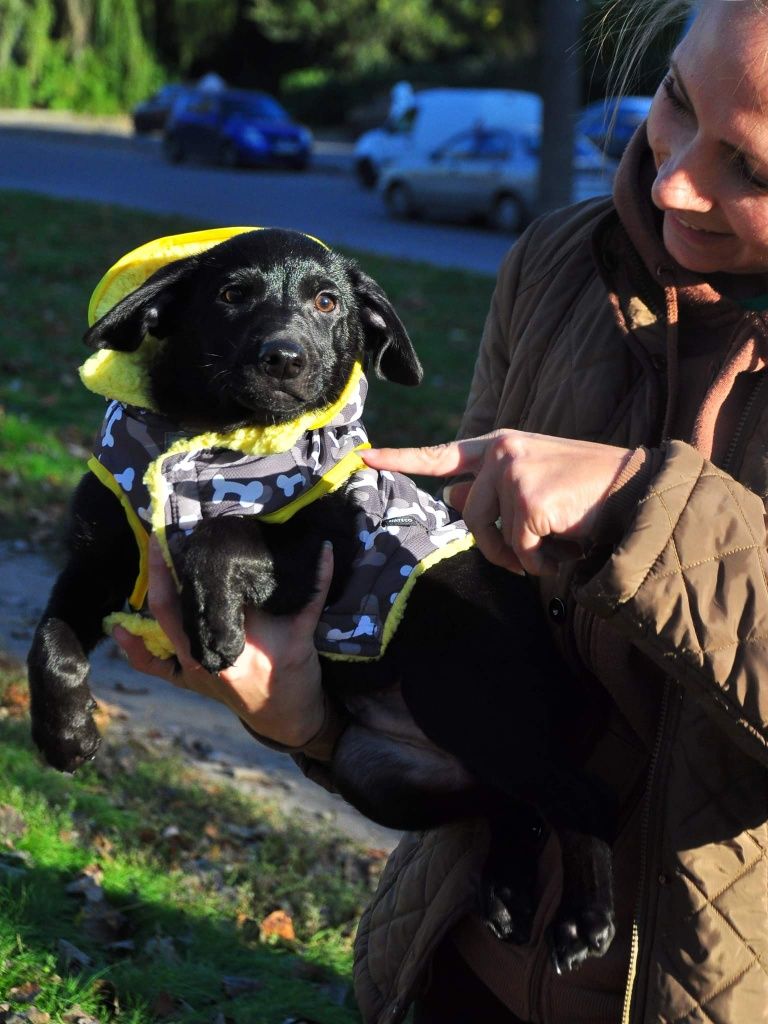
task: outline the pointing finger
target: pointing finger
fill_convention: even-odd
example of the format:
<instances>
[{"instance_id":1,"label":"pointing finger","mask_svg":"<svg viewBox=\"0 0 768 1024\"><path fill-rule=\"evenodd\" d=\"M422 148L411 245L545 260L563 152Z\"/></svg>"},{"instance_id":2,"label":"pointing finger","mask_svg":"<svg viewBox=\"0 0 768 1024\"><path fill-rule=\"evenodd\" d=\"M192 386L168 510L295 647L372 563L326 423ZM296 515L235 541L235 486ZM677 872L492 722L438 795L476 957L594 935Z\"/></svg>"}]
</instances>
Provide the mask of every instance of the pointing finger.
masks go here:
<instances>
[{"instance_id":1,"label":"pointing finger","mask_svg":"<svg viewBox=\"0 0 768 1024\"><path fill-rule=\"evenodd\" d=\"M490 436L463 440L442 445L417 448L388 448L361 450L360 454L363 460L372 468L428 476L444 476L463 471L474 472L481 466L484 453L491 439Z\"/></svg>"}]
</instances>

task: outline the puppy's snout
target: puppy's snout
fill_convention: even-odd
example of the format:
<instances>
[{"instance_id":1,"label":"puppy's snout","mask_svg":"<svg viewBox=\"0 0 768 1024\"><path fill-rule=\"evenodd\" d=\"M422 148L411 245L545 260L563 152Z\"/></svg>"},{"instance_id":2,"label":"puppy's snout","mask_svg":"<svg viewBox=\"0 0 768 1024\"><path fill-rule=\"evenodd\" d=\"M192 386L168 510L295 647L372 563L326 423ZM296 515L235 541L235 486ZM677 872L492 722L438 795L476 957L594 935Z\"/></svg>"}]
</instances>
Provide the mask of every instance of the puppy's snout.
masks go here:
<instances>
[{"instance_id":1,"label":"puppy's snout","mask_svg":"<svg viewBox=\"0 0 768 1024\"><path fill-rule=\"evenodd\" d=\"M280 339L275 339L263 343L258 351L257 364L259 371L270 377L280 380L297 378L305 368L307 360L305 351L301 345L292 341Z\"/></svg>"}]
</instances>

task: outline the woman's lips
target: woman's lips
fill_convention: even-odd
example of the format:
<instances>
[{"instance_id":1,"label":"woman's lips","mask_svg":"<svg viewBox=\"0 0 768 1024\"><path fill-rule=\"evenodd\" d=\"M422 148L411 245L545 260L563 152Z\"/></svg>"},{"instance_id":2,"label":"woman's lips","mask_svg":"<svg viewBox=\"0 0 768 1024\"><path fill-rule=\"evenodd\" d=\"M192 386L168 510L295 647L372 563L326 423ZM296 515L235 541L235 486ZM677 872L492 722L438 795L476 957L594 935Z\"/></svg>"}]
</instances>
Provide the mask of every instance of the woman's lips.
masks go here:
<instances>
[{"instance_id":1,"label":"woman's lips","mask_svg":"<svg viewBox=\"0 0 768 1024\"><path fill-rule=\"evenodd\" d=\"M677 214L667 210L666 216L674 222L676 226L680 226L684 229L706 237L707 236L719 238L728 237L730 233L721 231L715 231L696 225Z\"/></svg>"}]
</instances>

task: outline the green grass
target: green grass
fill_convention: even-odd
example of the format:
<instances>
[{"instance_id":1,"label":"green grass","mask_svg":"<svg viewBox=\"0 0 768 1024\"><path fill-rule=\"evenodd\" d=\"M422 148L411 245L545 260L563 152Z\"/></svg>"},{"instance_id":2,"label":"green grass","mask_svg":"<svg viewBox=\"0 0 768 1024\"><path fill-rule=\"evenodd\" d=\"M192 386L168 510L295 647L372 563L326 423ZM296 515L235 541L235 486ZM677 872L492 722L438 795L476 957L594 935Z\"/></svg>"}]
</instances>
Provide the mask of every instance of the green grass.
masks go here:
<instances>
[{"instance_id":1,"label":"green grass","mask_svg":"<svg viewBox=\"0 0 768 1024\"><path fill-rule=\"evenodd\" d=\"M305 1015L326 1024L352 1024L359 1020L349 987L351 935L383 860L376 851L365 851L331 831L308 831L306 825L225 785L202 781L193 769L160 752L128 747L124 738L115 735L92 765L70 778L42 766L31 750L19 695L23 695L20 668L5 658L0 665L0 685L14 714L0 719L0 999L21 1011L26 1005L13 997L20 986L35 986L34 1006L58 1022L75 1004L104 1021L104 987L116 994L121 1011L113 1018L120 1024L148 1024L161 1016L157 1006L170 1003L172 1021L215 1022L218 1013L237 1024L279 1024L288 1017ZM292 920L297 940L272 945L260 934L260 922L275 909L284 909ZM66 889L86 867L99 869L104 901L92 904ZM62 939L88 955L92 963L79 972L66 969L59 952ZM258 981L259 990L228 998L225 986L231 975Z\"/></svg>"},{"instance_id":2,"label":"green grass","mask_svg":"<svg viewBox=\"0 0 768 1024\"><path fill-rule=\"evenodd\" d=\"M109 266L126 251L156 236L207 226L175 216L159 216L102 205L63 201L8 191L0 194L0 423L0 536L26 535L43 540L55 532L68 495L83 470L83 458L101 418L104 403L81 387L75 370L88 354L79 341L86 328L86 310L91 291ZM421 444L451 439L458 425L492 288L490 277L386 259L366 253L350 252L385 288L405 322L425 366L426 380L420 388L408 389L375 380L366 407L366 423L374 444Z\"/></svg>"}]
</instances>

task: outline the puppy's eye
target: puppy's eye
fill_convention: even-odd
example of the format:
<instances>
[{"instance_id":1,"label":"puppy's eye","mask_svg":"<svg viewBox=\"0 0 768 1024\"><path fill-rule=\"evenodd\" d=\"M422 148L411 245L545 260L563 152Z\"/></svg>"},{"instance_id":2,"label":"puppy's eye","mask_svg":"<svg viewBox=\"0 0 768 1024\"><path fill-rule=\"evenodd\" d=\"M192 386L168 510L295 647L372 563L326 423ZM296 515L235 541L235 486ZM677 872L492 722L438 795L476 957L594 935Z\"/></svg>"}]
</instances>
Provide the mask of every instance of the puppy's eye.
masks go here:
<instances>
[{"instance_id":1,"label":"puppy's eye","mask_svg":"<svg viewBox=\"0 0 768 1024\"><path fill-rule=\"evenodd\" d=\"M245 297L243 290L236 286L226 286L220 293L220 298L225 302L229 304L236 304L242 302Z\"/></svg>"},{"instance_id":2,"label":"puppy's eye","mask_svg":"<svg viewBox=\"0 0 768 1024\"><path fill-rule=\"evenodd\" d=\"M329 313L335 311L337 304L337 300L333 295L327 292L321 292L316 297L314 301L314 305L317 310L323 313Z\"/></svg>"}]
</instances>

